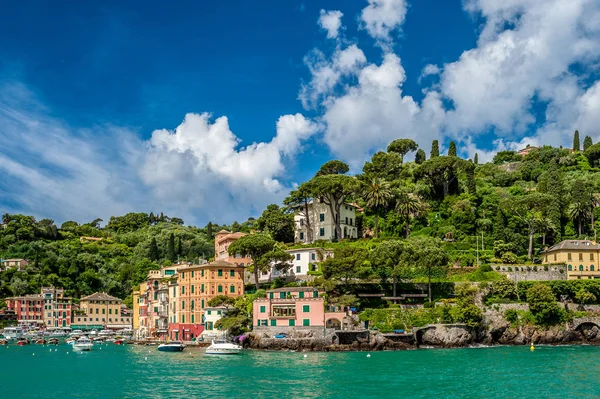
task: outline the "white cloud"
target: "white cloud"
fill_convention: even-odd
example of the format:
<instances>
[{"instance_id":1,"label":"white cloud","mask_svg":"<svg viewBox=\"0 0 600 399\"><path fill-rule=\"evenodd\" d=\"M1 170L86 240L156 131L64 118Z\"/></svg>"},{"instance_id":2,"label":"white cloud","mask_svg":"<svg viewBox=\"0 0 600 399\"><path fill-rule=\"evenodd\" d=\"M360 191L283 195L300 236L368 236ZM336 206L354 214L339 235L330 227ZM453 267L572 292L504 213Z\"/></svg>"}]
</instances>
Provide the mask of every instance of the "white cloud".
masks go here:
<instances>
[{"instance_id":1,"label":"white cloud","mask_svg":"<svg viewBox=\"0 0 600 399\"><path fill-rule=\"evenodd\" d=\"M406 0L368 0L369 5L362 10L360 18L362 28L365 29L372 38L376 39L379 44L386 47L392 39L390 35L392 31L400 27L403 23L406 17L407 7Z\"/></svg>"},{"instance_id":2,"label":"white cloud","mask_svg":"<svg viewBox=\"0 0 600 399\"><path fill-rule=\"evenodd\" d=\"M420 84L422 79L428 76L434 75L438 75L441 73L441 69L436 65L432 64L427 64L423 69L420 76L418 80Z\"/></svg>"},{"instance_id":3,"label":"white cloud","mask_svg":"<svg viewBox=\"0 0 600 399\"><path fill-rule=\"evenodd\" d=\"M319 26L323 29L327 31L327 37L331 39L337 38L341 27L341 19L343 15L342 11L337 10L327 11L322 9L320 12L320 16L318 22Z\"/></svg>"},{"instance_id":4,"label":"white cloud","mask_svg":"<svg viewBox=\"0 0 600 399\"><path fill-rule=\"evenodd\" d=\"M134 211L162 211L172 216L182 217L187 223L205 223L209 220L226 223L257 215L267 204L279 202L289 191L285 169L287 161L293 159L302 149L302 143L317 131L317 125L300 114L280 116L276 124L276 135L270 142L252 143L240 148L241 140L230 130L226 116L212 121L209 114L189 114L175 130L156 130L145 143L133 131L113 126L106 126L89 129L75 129L52 117L40 101L21 84L0 85L0 125L4 126L0 139L0 173L0 201L8 206L5 211L33 214L39 217L50 217L60 222L69 219L86 222L98 217L104 218Z\"/></svg>"}]
</instances>

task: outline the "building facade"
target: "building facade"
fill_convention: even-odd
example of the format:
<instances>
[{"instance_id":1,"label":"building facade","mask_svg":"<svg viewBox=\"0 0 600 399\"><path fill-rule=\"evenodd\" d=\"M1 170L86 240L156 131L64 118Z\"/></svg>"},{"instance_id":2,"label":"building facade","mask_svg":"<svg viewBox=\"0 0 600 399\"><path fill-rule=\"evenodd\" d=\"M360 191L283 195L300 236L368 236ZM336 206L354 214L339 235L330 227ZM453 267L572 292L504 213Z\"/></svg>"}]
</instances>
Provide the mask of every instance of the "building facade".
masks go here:
<instances>
[{"instance_id":1,"label":"building facade","mask_svg":"<svg viewBox=\"0 0 600 399\"><path fill-rule=\"evenodd\" d=\"M208 302L215 297L221 295L236 297L244 295L244 267L220 260L211 263L199 265L189 265L178 270L175 303L175 322L169 324L169 337L173 340L179 340L190 341L199 336L204 328L204 311L208 306Z\"/></svg>"},{"instance_id":2,"label":"building facade","mask_svg":"<svg viewBox=\"0 0 600 399\"><path fill-rule=\"evenodd\" d=\"M600 273L598 259L600 256L600 244L589 240L565 240L543 251L542 256L542 264L565 264L567 272L567 279L596 279L600 278Z\"/></svg>"},{"instance_id":3,"label":"building facade","mask_svg":"<svg viewBox=\"0 0 600 399\"><path fill-rule=\"evenodd\" d=\"M289 281L296 281L300 280L304 281L312 279L311 278L310 272L317 272L319 269L319 263L324 261L330 257L333 257L333 251L328 249L320 248L301 248L287 250L285 251L294 258L289 262L290 268L286 271L281 271L273 266L269 271L262 272L260 279L261 282L267 281L271 281L276 278L282 278Z\"/></svg>"},{"instance_id":4,"label":"building facade","mask_svg":"<svg viewBox=\"0 0 600 399\"><path fill-rule=\"evenodd\" d=\"M81 298L79 305L79 311L73 317L72 328L85 330L94 329L130 329L132 326L132 318L131 313L124 308L123 301L106 293L94 293L94 294Z\"/></svg>"},{"instance_id":5,"label":"building facade","mask_svg":"<svg viewBox=\"0 0 600 399\"><path fill-rule=\"evenodd\" d=\"M243 267L248 265L252 260L248 257L243 257L238 254L229 255L228 250L230 244L247 234L240 232L233 233L225 230L222 230L215 234L215 257L215 261L222 261L232 263Z\"/></svg>"},{"instance_id":6,"label":"building facade","mask_svg":"<svg viewBox=\"0 0 600 399\"><path fill-rule=\"evenodd\" d=\"M23 259L3 259L5 260L0 260L0 269L3 270L7 270L13 268L17 268L18 272L24 269L29 263L27 260Z\"/></svg>"},{"instance_id":7,"label":"building facade","mask_svg":"<svg viewBox=\"0 0 600 399\"><path fill-rule=\"evenodd\" d=\"M339 215L332 214L330 207L319 200L311 202L308 206L308 215L310 222L312 233L312 241L341 239L352 238L358 238L358 230L356 224L356 206L348 203L342 204ZM295 231L295 242L300 243L310 243L305 214L296 213L294 217ZM341 237L337 237L337 233L335 227L335 221L338 217L340 221L341 233Z\"/></svg>"},{"instance_id":8,"label":"building facade","mask_svg":"<svg viewBox=\"0 0 600 399\"><path fill-rule=\"evenodd\" d=\"M222 338L227 335L227 331L219 330L215 325L219 320L225 316L227 312L227 308L223 306L217 307L206 307L204 310L204 329L200 336L204 339Z\"/></svg>"},{"instance_id":9,"label":"building facade","mask_svg":"<svg viewBox=\"0 0 600 399\"><path fill-rule=\"evenodd\" d=\"M36 325L45 325L44 318L45 297L41 294L32 294L34 295L29 295L7 298L6 300L7 310L13 311L19 324Z\"/></svg>"},{"instance_id":10,"label":"building facade","mask_svg":"<svg viewBox=\"0 0 600 399\"><path fill-rule=\"evenodd\" d=\"M41 294L44 298L44 324L48 327L70 327L72 315L72 298L64 296L64 289L52 287L41 287Z\"/></svg>"},{"instance_id":11,"label":"building facade","mask_svg":"<svg viewBox=\"0 0 600 399\"><path fill-rule=\"evenodd\" d=\"M342 321L347 314L342 311L326 311L324 296L325 292L317 288L311 287L287 287L267 291L266 298L262 298L256 299L253 303L253 324L255 328L274 327L308 327L331 328L338 328L342 325Z\"/></svg>"}]
</instances>

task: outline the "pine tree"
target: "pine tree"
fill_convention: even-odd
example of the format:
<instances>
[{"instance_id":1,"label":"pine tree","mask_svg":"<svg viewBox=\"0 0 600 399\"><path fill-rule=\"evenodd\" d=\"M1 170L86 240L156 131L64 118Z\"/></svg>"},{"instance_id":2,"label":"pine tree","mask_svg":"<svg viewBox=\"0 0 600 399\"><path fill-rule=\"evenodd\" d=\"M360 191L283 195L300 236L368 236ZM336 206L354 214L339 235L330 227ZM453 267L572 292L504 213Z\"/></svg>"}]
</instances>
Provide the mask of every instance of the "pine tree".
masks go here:
<instances>
[{"instance_id":1,"label":"pine tree","mask_svg":"<svg viewBox=\"0 0 600 399\"><path fill-rule=\"evenodd\" d=\"M439 145L438 140L433 140L432 145L430 156L430 158L436 157L439 156Z\"/></svg>"},{"instance_id":2,"label":"pine tree","mask_svg":"<svg viewBox=\"0 0 600 399\"><path fill-rule=\"evenodd\" d=\"M158 253L158 249L156 241L157 240L153 237L150 244L149 252L149 256L150 260L154 261L158 260L159 256Z\"/></svg>"},{"instance_id":3,"label":"pine tree","mask_svg":"<svg viewBox=\"0 0 600 399\"><path fill-rule=\"evenodd\" d=\"M165 222L165 217L163 213L163 212L160 213L159 222Z\"/></svg>"},{"instance_id":4,"label":"pine tree","mask_svg":"<svg viewBox=\"0 0 600 399\"><path fill-rule=\"evenodd\" d=\"M156 222L156 218L154 214L152 213L154 212L150 212L149 217L149 223L150 225L154 225Z\"/></svg>"},{"instance_id":5,"label":"pine tree","mask_svg":"<svg viewBox=\"0 0 600 399\"><path fill-rule=\"evenodd\" d=\"M573 151L580 151L581 147L580 146L580 141L579 132L577 129L574 134L573 145Z\"/></svg>"},{"instance_id":6,"label":"pine tree","mask_svg":"<svg viewBox=\"0 0 600 399\"><path fill-rule=\"evenodd\" d=\"M475 153L474 158L474 164L477 165L478 165L478 155L479 154Z\"/></svg>"},{"instance_id":7,"label":"pine tree","mask_svg":"<svg viewBox=\"0 0 600 399\"><path fill-rule=\"evenodd\" d=\"M169 237L168 247L167 252L167 258L173 262L176 261L177 257L176 259L175 246L174 233L171 233Z\"/></svg>"},{"instance_id":8,"label":"pine tree","mask_svg":"<svg viewBox=\"0 0 600 399\"><path fill-rule=\"evenodd\" d=\"M448 156L452 156L456 157L457 155L456 143L453 141L451 141L449 145Z\"/></svg>"},{"instance_id":9,"label":"pine tree","mask_svg":"<svg viewBox=\"0 0 600 399\"><path fill-rule=\"evenodd\" d=\"M418 149L418 150L415 157L415 163L417 164L421 164L426 161L426 154L422 149Z\"/></svg>"},{"instance_id":10,"label":"pine tree","mask_svg":"<svg viewBox=\"0 0 600 399\"><path fill-rule=\"evenodd\" d=\"M209 240L213 238L213 226L212 222L209 222L206 227L207 233L206 233Z\"/></svg>"},{"instance_id":11,"label":"pine tree","mask_svg":"<svg viewBox=\"0 0 600 399\"><path fill-rule=\"evenodd\" d=\"M586 151L589 147L593 145L593 142L591 137L589 136L585 136L583 144L583 150Z\"/></svg>"}]
</instances>

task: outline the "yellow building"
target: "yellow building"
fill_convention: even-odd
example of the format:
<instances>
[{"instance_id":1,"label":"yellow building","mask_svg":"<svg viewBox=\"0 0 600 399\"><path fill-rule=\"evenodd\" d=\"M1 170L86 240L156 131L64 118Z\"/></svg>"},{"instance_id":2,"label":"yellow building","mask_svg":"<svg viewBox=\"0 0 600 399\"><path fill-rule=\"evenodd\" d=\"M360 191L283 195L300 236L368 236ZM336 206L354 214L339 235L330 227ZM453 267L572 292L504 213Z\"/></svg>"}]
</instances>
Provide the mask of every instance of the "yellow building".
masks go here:
<instances>
[{"instance_id":1,"label":"yellow building","mask_svg":"<svg viewBox=\"0 0 600 399\"><path fill-rule=\"evenodd\" d=\"M106 293L95 293L80 299L79 311L73 315L72 329L118 329L131 328L132 321L132 317L123 306L123 301Z\"/></svg>"},{"instance_id":2,"label":"yellow building","mask_svg":"<svg viewBox=\"0 0 600 399\"><path fill-rule=\"evenodd\" d=\"M567 265L567 279L596 279L600 278L600 273L598 259L600 256L600 244L589 240L565 240L547 249L543 253L542 264L563 264Z\"/></svg>"},{"instance_id":3,"label":"yellow building","mask_svg":"<svg viewBox=\"0 0 600 399\"><path fill-rule=\"evenodd\" d=\"M136 330L139 328L139 308L140 310L139 302L140 292L139 290L135 290L132 294L133 313L132 317L133 329Z\"/></svg>"}]
</instances>

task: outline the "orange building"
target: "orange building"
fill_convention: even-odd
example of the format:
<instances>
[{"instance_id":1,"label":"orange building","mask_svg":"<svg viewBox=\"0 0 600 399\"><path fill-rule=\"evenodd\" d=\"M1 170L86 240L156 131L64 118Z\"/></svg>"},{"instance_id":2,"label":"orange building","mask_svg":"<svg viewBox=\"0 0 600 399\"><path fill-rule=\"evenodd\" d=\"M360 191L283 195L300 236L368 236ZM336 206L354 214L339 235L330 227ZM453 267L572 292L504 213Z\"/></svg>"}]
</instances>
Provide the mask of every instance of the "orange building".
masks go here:
<instances>
[{"instance_id":1,"label":"orange building","mask_svg":"<svg viewBox=\"0 0 600 399\"><path fill-rule=\"evenodd\" d=\"M244 295L244 266L219 260L211 263L198 265L190 265L177 269L177 282L176 323L169 323L169 335L172 340L179 340L190 341L199 336L203 330L203 324L204 308L209 307L208 301L219 295L236 297Z\"/></svg>"},{"instance_id":2,"label":"orange building","mask_svg":"<svg viewBox=\"0 0 600 399\"><path fill-rule=\"evenodd\" d=\"M222 230L215 234L215 261L223 261L235 264L241 266L246 266L251 262L251 258L247 257L243 257L240 255L229 255L228 250L229 246L235 241L240 238L247 234L240 232L233 233L226 230Z\"/></svg>"}]
</instances>

